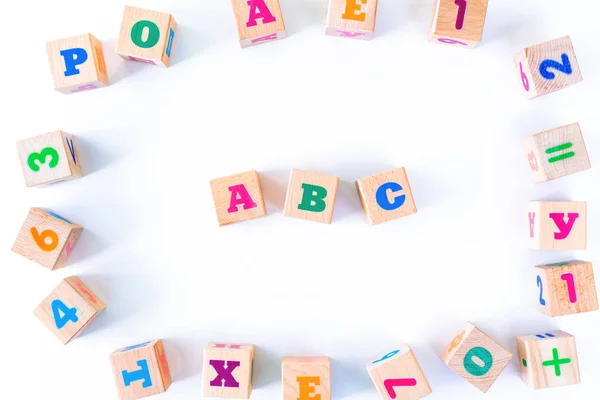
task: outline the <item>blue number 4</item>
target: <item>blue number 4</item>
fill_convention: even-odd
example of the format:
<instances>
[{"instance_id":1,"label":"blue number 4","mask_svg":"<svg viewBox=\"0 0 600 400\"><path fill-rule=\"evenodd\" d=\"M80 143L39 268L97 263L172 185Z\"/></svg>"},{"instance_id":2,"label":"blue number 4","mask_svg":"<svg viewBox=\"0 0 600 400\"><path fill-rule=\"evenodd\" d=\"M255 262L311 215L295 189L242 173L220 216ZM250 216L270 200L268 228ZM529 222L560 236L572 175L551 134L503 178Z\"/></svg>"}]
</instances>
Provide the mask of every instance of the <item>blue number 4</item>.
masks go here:
<instances>
[{"instance_id":1,"label":"blue number 4","mask_svg":"<svg viewBox=\"0 0 600 400\"><path fill-rule=\"evenodd\" d=\"M568 55L563 53L561 57L562 61L562 64L556 61L549 59L545 60L540 64L539 71L542 77L548 80L553 80L556 76L554 72L548 71L549 68L552 68L569 75L573 72Z\"/></svg>"},{"instance_id":2,"label":"blue number 4","mask_svg":"<svg viewBox=\"0 0 600 400\"><path fill-rule=\"evenodd\" d=\"M78 318L76 314L77 310L76 308L70 308L65 305L61 300L55 300L51 303L51 307L55 323L57 329L61 329L70 321L74 322L74 323L78 321Z\"/></svg>"}]
</instances>

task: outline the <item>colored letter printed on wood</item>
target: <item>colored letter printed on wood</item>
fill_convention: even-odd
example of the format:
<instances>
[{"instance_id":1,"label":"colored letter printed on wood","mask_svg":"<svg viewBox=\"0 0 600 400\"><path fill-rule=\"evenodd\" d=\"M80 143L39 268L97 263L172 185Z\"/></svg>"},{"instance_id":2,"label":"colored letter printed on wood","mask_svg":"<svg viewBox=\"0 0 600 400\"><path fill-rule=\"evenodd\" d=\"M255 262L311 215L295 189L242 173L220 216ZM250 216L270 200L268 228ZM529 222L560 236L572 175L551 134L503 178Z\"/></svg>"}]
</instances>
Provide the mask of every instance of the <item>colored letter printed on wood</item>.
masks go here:
<instances>
[{"instance_id":1,"label":"colored letter printed on wood","mask_svg":"<svg viewBox=\"0 0 600 400\"><path fill-rule=\"evenodd\" d=\"M571 261L538 266L535 268L538 303L539 310L545 314L552 317L599 310L596 286L592 264L584 261Z\"/></svg>"},{"instance_id":2,"label":"colored letter printed on wood","mask_svg":"<svg viewBox=\"0 0 600 400\"><path fill-rule=\"evenodd\" d=\"M234 398L246 399L250 398L252 387L252 371L254 352L254 346L245 344L209 343L205 349L204 354L203 381L203 397Z\"/></svg>"},{"instance_id":3,"label":"colored letter printed on wood","mask_svg":"<svg viewBox=\"0 0 600 400\"><path fill-rule=\"evenodd\" d=\"M377 0L329 0L329 8L327 18L326 34L332 36L368 40L372 38L375 30L377 7Z\"/></svg>"},{"instance_id":4,"label":"colored letter printed on wood","mask_svg":"<svg viewBox=\"0 0 600 400\"><path fill-rule=\"evenodd\" d=\"M367 369L370 376L382 399L387 400L391 399L406 400L417 400L431 393L431 389L413 353L408 347L403 345L398 349L390 352L374 361L367 363Z\"/></svg>"},{"instance_id":5,"label":"colored letter printed on wood","mask_svg":"<svg viewBox=\"0 0 600 400\"><path fill-rule=\"evenodd\" d=\"M119 399L122 400L133 400L153 395L167 391L171 383L171 376L162 340L159 339L127 347L117 350L110 355L110 359Z\"/></svg>"},{"instance_id":6,"label":"colored letter printed on wood","mask_svg":"<svg viewBox=\"0 0 600 400\"><path fill-rule=\"evenodd\" d=\"M579 384L580 378L575 337L563 331L555 331L547 333L542 333L516 337L520 361L521 377L524 382L537 389Z\"/></svg>"},{"instance_id":7,"label":"colored letter printed on wood","mask_svg":"<svg viewBox=\"0 0 600 400\"><path fill-rule=\"evenodd\" d=\"M284 357L282 364L282 372L283 400L331 400L331 382L330 361L328 357Z\"/></svg>"},{"instance_id":8,"label":"colored letter printed on wood","mask_svg":"<svg viewBox=\"0 0 600 400\"><path fill-rule=\"evenodd\" d=\"M463 329L453 340L440 357L448 367L477 388L484 393L487 392L508 364L512 358L512 354L471 323L467 323Z\"/></svg>"},{"instance_id":9,"label":"colored letter printed on wood","mask_svg":"<svg viewBox=\"0 0 600 400\"><path fill-rule=\"evenodd\" d=\"M116 52L125 59L145 63L167 67L170 65L173 45L177 29L177 25L172 15L155 11L128 6L125 9L118 41L116 47Z\"/></svg>"},{"instance_id":10,"label":"colored letter printed on wood","mask_svg":"<svg viewBox=\"0 0 600 400\"><path fill-rule=\"evenodd\" d=\"M429 36L429 40L433 42L452 45L457 47L474 48L481 42L487 10L488 0L436 0Z\"/></svg>"},{"instance_id":11,"label":"colored letter printed on wood","mask_svg":"<svg viewBox=\"0 0 600 400\"><path fill-rule=\"evenodd\" d=\"M91 292L78 277L73 276L63 280L43 302L34 310L34 314L63 344L67 344L81 334L100 312L106 308L106 305Z\"/></svg>"},{"instance_id":12,"label":"colored letter printed on wood","mask_svg":"<svg viewBox=\"0 0 600 400\"><path fill-rule=\"evenodd\" d=\"M50 68L54 84L54 88L58 91L65 94L76 93L93 89L104 87L109 85L107 71L102 47L102 43L91 34L87 34L49 42L46 45Z\"/></svg>"},{"instance_id":13,"label":"colored letter printed on wood","mask_svg":"<svg viewBox=\"0 0 600 400\"><path fill-rule=\"evenodd\" d=\"M527 98L532 98L556 91L582 81L582 76L570 37L566 36L561 38L550 41L527 48L520 52L515 58L515 64L519 72L523 88L527 94Z\"/></svg>"},{"instance_id":14,"label":"colored letter printed on wood","mask_svg":"<svg viewBox=\"0 0 600 400\"><path fill-rule=\"evenodd\" d=\"M258 173L254 171L247 172L212 180L210 184L218 220L220 226L266 216L266 209Z\"/></svg>"},{"instance_id":15,"label":"colored letter printed on wood","mask_svg":"<svg viewBox=\"0 0 600 400\"><path fill-rule=\"evenodd\" d=\"M292 168L284 208L284 216L330 224L332 220L339 179L338 177L324 174L293 169Z\"/></svg>"},{"instance_id":16,"label":"colored letter printed on wood","mask_svg":"<svg viewBox=\"0 0 600 400\"><path fill-rule=\"evenodd\" d=\"M286 30L280 6L279 0L231 0L241 46L243 48L284 38L286 37Z\"/></svg>"},{"instance_id":17,"label":"colored letter printed on wood","mask_svg":"<svg viewBox=\"0 0 600 400\"><path fill-rule=\"evenodd\" d=\"M73 223L54 213L38 208L32 208L29 213L21 230L12 248L13 251L52 270L60 268L64 266L83 230L81 226Z\"/></svg>"},{"instance_id":18,"label":"colored letter printed on wood","mask_svg":"<svg viewBox=\"0 0 600 400\"><path fill-rule=\"evenodd\" d=\"M530 248L538 249L561 250L585 250L587 246L587 202L530 202L528 207L529 243Z\"/></svg>"},{"instance_id":19,"label":"colored letter printed on wood","mask_svg":"<svg viewBox=\"0 0 600 400\"><path fill-rule=\"evenodd\" d=\"M409 215L417 212L417 210L406 172L403 167L393 170L375 175L370 177L359 179L356 183L357 190L368 222L372 225L378 224Z\"/></svg>"}]
</instances>

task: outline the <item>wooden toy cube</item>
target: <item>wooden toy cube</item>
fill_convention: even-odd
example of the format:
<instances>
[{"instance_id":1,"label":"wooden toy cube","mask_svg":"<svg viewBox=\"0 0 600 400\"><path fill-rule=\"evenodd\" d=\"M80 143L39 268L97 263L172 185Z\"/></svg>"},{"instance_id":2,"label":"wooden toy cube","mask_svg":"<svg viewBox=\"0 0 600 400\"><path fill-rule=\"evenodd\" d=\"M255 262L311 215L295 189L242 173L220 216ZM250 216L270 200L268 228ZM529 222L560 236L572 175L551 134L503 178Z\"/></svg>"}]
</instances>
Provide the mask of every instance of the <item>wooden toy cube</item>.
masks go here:
<instances>
[{"instance_id":1,"label":"wooden toy cube","mask_svg":"<svg viewBox=\"0 0 600 400\"><path fill-rule=\"evenodd\" d=\"M208 397L249 399L252 391L252 372L254 352L254 345L249 345L214 343L209 343L204 351L203 386L203 396Z\"/></svg>"},{"instance_id":2,"label":"wooden toy cube","mask_svg":"<svg viewBox=\"0 0 600 400\"><path fill-rule=\"evenodd\" d=\"M474 48L480 43L483 33L488 4L488 0L436 0L434 7L434 12L430 28L429 36L429 40L433 42L452 45L467 48Z\"/></svg>"},{"instance_id":3,"label":"wooden toy cube","mask_svg":"<svg viewBox=\"0 0 600 400\"><path fill-rule=\"evenodd\" d=\"M408 346L403 345L399 348L372 362L367 363L367 369L370 376L382 399L387 400L391 399L416 400L421 398L431 393L432 391L424 374L420 367L416 358Z\"/></svg>"},{"instance_id":4,"label":"wooden toy cube","mask_svg":"<svg viewBox=\"0 0 600 400\"><path fill-rule=\"evenodd\" d=\"M329 6L327 18L326 35L366 40L370 40L373 37L375 29L377 8L377 0L329 0Z\"/></svg>"},{"instance_id":5,"label":"wooden toy cube","mask_svg":"<svg viewBox=\"0 0 600 400\"><path fill-rule=\"evenodd\" d=\"M563 331L555 331L548 333L535 334L517 337L517 343L520 361L521 377L524 382L537 389L579 384L580 378L575 337Z\"/></svg>"},{"instance_id":6,"label":"wooden toy cube","mask_svg":"<svg viewBox=\"0 0 600 400\"><path fill-rule=\"evenodd\" d=\"M43 302L34 310L34 314L63 344L67 344L73 340L83 332L106 306L103 302L94 295L83 283L77 276L72 276L63 280Z\"/></svg>"},{"instance_id":7,"label":"wooden toy cube","mask_svg":"<svg viewBox=\"0 0 600 400\"><path fill-rule=\"evenodd\" d=\"M133 400L161 393L166 392L172 383L170 372L163 345L162 340L159 339L127 347L117 350L110 355L110 359L118 393L119 400Z\"/></svg>"},{"instance_id":8,"label":"wooden toy cube","mask_svg":"<svg viewBox=\"0 0 600 400\"><path fill-rule=\"evenodd\" d=\"M527 48L520 52L515 58L515 65L519 72L524 90L526 91L528 98L532 98L556 91L579 82L583 79L570 37L566 36L561 38L550 41Z\"/></svg>"},{"instance_id":9,"label":"wooden toy cube","mask_svg":"<svg viewBox=\"0 0 600 400\"><path fill-rule=\"evenodd\" d=\"M569 250L585 250L587 246L587 202L530 202L528 210L529 230L529 248L540 249Z\"/></svg>"},{"instance_id":10,"label":"wooden toy cube","mask_svg":"<svg viewBox=\"0 0 600 400\"><path fill-rule=\"evenodd\" d=\"M17 142L17 149L26 183L28 187L71 179L82 177L82 172L75 144L73 140L73 136L61 131L57 131L41 135Z\"/></svg>"},{"instance_id":11,"label":"wooden toy cube","mask_svg":"<svg viewBox=\"0 0 600 400\"><path fill-rule=\"evenodd\" d=\"M126 6L116 47L116 51L123 59L167 67L170 65L173 43L177 28L176 22L171 14L164 13L130 6Z\"/></svg>"},{"instance_id":12,"label":"wooden toy cube","mask_svg":"<svg viewBox=\"0 0 600 400\"><path fill-rule=\"evenodd\" d=\"M538 266L536 268L536 283L539 295L538 308L542 313L552 317L599 310L596 286L592 264L588 262L578 261L565 262Z\"/></svg>"},{"instance_id":13,"label":"wooden toy cube","mask_svg":"<svg viewBox=\"0 0 600 400\"><path fill-rule=\"evenodd\" d=\"M543 182L555 179L582 171L590 169L591 165L579 124L575 123L570 125L539 133L523 140L523 145L525 149L534 182Z\"/></svg>"},{"instance_id":14,"label":"wooden toy cube","mask_svg":"<svg viewBox=\"0 0 600 400\"><path fill-rule=\"evenodd\" d=\"M486 393L509 363L512 358L512 354L471 323L467 323L463 329L453 340L440 357L447 366L482 392Z\"/></svg>"},{"instance_id":15,"label":"wooden toy cube","mask_svg":"<svg viewBox=\"0 0 600 400\"><path fill-rule=\"evenodd\" d=\"M71 222L55 213L38 208L32 208L29 213L21 230L12 248L13 251L52 270L60 268L64 266L83 230L83 227Z\"/></svg>"},{"instance_id":16,"label":"wooden toy cube","mask_svg":"<svg viewBox=\"0 0 600 400\"><path fill-rule=\"evenodd\" d=\"M320 400L331 400L331 382L330 361L328 357L284 357L282 363L282 374L283 400L313 399Z\"/></svg>"},{"instance_id":17,"label":"wooden toy cube","mask_svg":"<svg viewBox=\"0 0 600 400\"><path fill-rule=\"evenodd\" d=\"M286 30L279 0L232 0L232 5L237 27L241 47L243 48L284 38L286 37Z\"/></svg>"},{"instance_id":18,"label":"wooden toy cube","mask_svg":"<svg viewBox=\"0 0 600 400\"><path fill-rule=\"evenodd\" d=\"M218 221L220 226L266 216L267 214L259 176L256 171L249 171L247 172L212 180L210 183Z\"/></svg>"},{"instance_id":19,"label":"wooden toy cube","mask_svg":"<svg viewBox=\"0 0 600 400\"><path fill-rule=\"evenodd\" d=\"M417 212L417 210L405 168L400 168L360 179L356 181L356 186L360 200L368 222L372 225L378 224L403 217Z\"/></svg>"},{"instance_id":20,"label":"wooden toy cube","mask_svg":"<svg viewBox=\"0 0 600 400\"><path fill-rule=\"evenodd\" d=\"M331 224L334 208L339 179L338 177L324 174L292 169L284 206L284 216L309 220L324 223Z\"/></svg>"},{"instance_id":21,"label":"wooden toy cube","mask_svg":"<svg viewBox=\"0 0 600 400\"><path fill-rule=\"evenodd\" d=\"M78 36L47 42L46 47L55 90L65 94L76 93L93 89L104 87L109 85L109 81L101 42L91 34L87 34Z\"/></svg>"}]
</instances>

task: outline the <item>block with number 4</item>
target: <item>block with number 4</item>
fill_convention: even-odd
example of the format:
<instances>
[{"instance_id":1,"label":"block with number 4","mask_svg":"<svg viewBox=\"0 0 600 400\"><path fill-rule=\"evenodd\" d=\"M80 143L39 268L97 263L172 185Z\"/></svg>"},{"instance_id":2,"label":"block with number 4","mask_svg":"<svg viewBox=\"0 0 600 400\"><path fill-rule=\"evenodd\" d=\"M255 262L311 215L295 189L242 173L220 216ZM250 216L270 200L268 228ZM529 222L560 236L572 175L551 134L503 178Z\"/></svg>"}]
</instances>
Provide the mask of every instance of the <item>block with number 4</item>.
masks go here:
<instances>
[{"instance_id":1,"label":"block with number 4","mask_svg":"<svg viewBox=\"0 0 600 400\"><path fill-rule=\"evenodd\" d=\"M209 397L249 399L252 391L252 375L254 352L254 346L246 344L237 344L209 343L204 351L203 386L203 397Z\"/></svg>"},{"instance_id":2,"label":"block with number 4","mask_svg":"<svg viewBox=\"0 0 600 400\"><path fill-rule=\"evenodd\" d=\"M281 9L279 0L232 0L232 4L238 32L241 47L243 48L284 38L286 37L286 30Z\"/></svg>"},{"instance_id":3,"label":"block with number 4","mask_svg":"<svg viewBox=\"0 0 600 400\"><path fill-rule=\"evenodd\" d=\"M91 292L78 277L73 276L63 280L43 302L34 310L34 314L63 344L67 344L78 336L88 327L101 311L105 309L106 305Z\"/></svg>"},{"instance_id":4,"label":"block with number 4","mask_svg":"<svg viewBox=\"0 0 600 400\"><path fill-rule=\"evenodd\" d=\"M157 340L151 341L127 347L117 350L110 355L110 359L116 386L118 391L118 396L120 400L133 400L165 392L170 386L172 382L169 368L162 340Z\"/></svg>"},{"instance_id":5,"label":"block with number 4","mask_svg":"<svg viewBox=\"0 0 600 400\"><path fill-rule=\"evenodd\" d=\"M428 395L432 392L415 356L408 346L403 345L399 349L395 350L372 362L367 363L367 370L374 384L382 399L387 400L391 399L416 400Z\"/></svg>"},{"instance_id":6,"label":"block with number 4","mask_svg":"<svg viewBox=\"0 0 600 400\"><path fill-rule=\"evenodd\" d=\"M282 363L282 374L283 400L314 399L327 400L331 400L331 383L330 360L328 357L284 357Z\"/></svg>"},{"instance_id":7,"label":"block with number 4","mask_svg":"<svg viewBox=\"0 0 600 400\"><path fill-rule=\"evenodd\" d=\"M327 18L326 35L367 40L371 39L374 35L378 2L378 0L329 0L329 6Z\"/></svg>"},{"instance_id":8,"label":"block with number 4","mask_svg":"<svg viewBox=\"0 0 600 400\"><path fill-rule=\"evenodd\" d=\"M220 226L266 216L266 209L259 176L256 171L249 171L247 172L212 180L210 184L218 222Z\"/></svg>"},{"instance_id":9,"label":"block with number 4","mask_svg":"<svg viewBox=\"0 0 600 400\"><path fill-rule=\"evenodd\" d=\"M529 231L529 247L536 249L563 250L585 250L587 246L587 202L530 202L528 209Z\"/></svg>"},{"instance_id":10,"label":"block with number 4","mask_svg":"<svg viewBox=\"0 0 600 400\"><path fill-rule=\"evenodd\" d=\"M82 226L73 223L57 214L38 208L32 208L29 213L23 226L12 248L13 251L52 270L60 268L64 266L83 230Z\"/></svg>"},{"instance_id":11,"label":"block with number 4","mask_svg":"<svg viewBox=\"0 0 600 400\"><path fill-rule=\"evenodd\" d=\"M519 72L523 87L529 99L556 91L582 81L582 76L570 37L567 36L526 48L515 57L515 65Z\"/></svg>"},{"instance_id":12,"label":"block with number 4","mask_svg":"<svg viewBox=\"0 0 600 400\"><path fill-rule=\"evenodd\" d=\"M339 180L338 176L334 176L318 173L292 169L284 206L284 216L308 220L322 223L331 224Z\"/></svg>"},{"instance_id":13,"label":"block with number 4","mask_svg":"<svg viewBox=\"0 0 600 400\"><path fill-rule=\"evenodd\" d=\"M470 48L476 47L481 41L487 12L488 0L436 0L434 11L429 34L429 40L433 42L452 45L459 47Z\"/></svg>"},{"instance_id":14,"label":"block with number 4","mask_svg":"<svg viewBox=\"0 0 600 400\"><path fill-rule=\"evenodd\" d=\"M578 261L571 261L538 266L535 268L536 274L536 282L539 293L538 307L541 312L552 317L599 310L596 286L592 264L588 262Z\"/></svg>"}]
</instances>

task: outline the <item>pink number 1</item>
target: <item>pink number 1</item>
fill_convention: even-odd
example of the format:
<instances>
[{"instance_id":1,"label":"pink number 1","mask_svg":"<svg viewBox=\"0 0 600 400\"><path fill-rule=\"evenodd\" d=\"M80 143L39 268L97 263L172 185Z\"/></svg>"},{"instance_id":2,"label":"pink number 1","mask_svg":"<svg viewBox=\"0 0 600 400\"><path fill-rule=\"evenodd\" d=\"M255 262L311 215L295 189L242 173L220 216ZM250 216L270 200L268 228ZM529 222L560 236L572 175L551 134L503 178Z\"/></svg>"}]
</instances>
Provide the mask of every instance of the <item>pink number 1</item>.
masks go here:
<instances>
[{"instance_id":1,"label":"pink number 1","mask_svg":"<svg viewBox=\"0 0 600 400\"><path fill-rule=\"evenodd\" d=\"M467 1L465 0L455 0L455 5L459 6L458 7L458 10L455 27L458 31L463 29L466 11L467 5Z\"/></svg>"},{"instance_id":2,"label":"pink number 1","mask_svg":"<svg viewBox=\"0 0 600 400\"><path fill-rule=\"evenodd\" d=\"M566 273L561 275L561 279L565 281L567 286L568 292L569 300L572 304L577 302L577 295L575 287L575 282L574 277L572 273Z\"/></svg>"}]
</instances>

